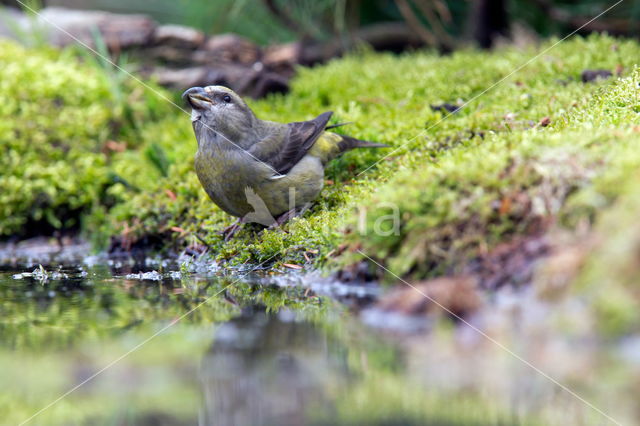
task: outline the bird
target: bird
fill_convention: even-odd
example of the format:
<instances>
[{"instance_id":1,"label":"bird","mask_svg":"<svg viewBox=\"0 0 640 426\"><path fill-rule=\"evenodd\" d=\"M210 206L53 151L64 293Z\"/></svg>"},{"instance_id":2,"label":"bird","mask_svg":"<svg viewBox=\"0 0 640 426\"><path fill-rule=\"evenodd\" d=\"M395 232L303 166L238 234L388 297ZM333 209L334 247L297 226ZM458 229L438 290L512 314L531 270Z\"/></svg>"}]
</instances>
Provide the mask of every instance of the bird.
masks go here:
<instances>
[{"instance_id":1,"label":"bird","mask_svg":"<svg viewBox=\"0 0 640 426\"><path fill-rule=\"evenodd\" d=\"M329 131L347 123L327 125L333 114L330 110L311 120L287 123L260 120L242 98L232 90L223 86L192 87L181 95L190 104L192 125L198 146L194 163L196 174L202 186L209 197L221 210L240 219L222 232L226 242L239 230L243 222L258 222L265 226L278 226L295 216L299 209L309 205L319 196L324 184L324 170L328 162L347 151L356 148L382 148L388 145L361 140Z\"/></svg>"}]
</instances>

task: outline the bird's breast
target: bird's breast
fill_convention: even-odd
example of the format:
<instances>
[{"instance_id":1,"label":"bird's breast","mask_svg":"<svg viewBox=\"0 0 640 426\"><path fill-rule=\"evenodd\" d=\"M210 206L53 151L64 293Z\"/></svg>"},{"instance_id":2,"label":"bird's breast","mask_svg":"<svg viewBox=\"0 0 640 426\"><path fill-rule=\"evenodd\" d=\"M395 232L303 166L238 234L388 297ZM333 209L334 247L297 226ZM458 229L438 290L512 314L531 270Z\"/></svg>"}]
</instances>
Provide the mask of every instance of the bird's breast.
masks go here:
<instances>
[{"instance_id":1,"label":"bird's breast","mask_svg":"<svg viewBox=\"0 0 640 426\"><path fill-rule=\"evenodd\" d=\"M222 150L218 151L208 150L198 150L195 157L195 169L200 182L212 201L229 214L240 217L245 215L252 210L246 199L245 188L258 186L264 181L268 179L271 174L265 164L258 162L247 153L239 150Z\"/></svg>"}]
</instances>

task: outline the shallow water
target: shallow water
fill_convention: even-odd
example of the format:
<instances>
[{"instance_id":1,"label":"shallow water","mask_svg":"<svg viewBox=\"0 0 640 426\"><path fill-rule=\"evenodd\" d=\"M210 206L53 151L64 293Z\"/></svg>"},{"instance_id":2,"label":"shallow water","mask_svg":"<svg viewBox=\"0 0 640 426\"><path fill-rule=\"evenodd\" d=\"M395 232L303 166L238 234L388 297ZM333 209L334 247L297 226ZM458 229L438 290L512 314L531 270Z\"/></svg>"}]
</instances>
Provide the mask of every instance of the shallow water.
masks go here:
<instances>
[{"instance_id":1,"label":"shallow water","mask_svg":"<svg viewBox=\"0 0 640 426\"><path fill-rule=\"evenodd\" d=\"M160 424L270 425L325 424L340 422L343 395L361 386L365 369L371 368L400 372L402 365L397 350L382 340L365 334L346 320L348 313L331 299L311 296L305 288L275 285L258 276L228 276L180 272L169 262L158 262L150 267L114 262L110 265L25 267L0 272L0 295L2 316L0 356L1 408L5 424L16 424L29 419L32 424ZM389 417L399 421L405 414L397 411ZM418 419L408 415L407 423Z\"/></svg>"},{"instance_id":2,"label":"shallow water","mask_svg":"<svg viewBox=\"0 0 640 426\"><path fill-rule=\"evenodd\" d=\"M607 418L559 387L527 365L463 325L414 318L408 328L369 308L360 316L353 300L367 300L375 294L376 288L346 286L311 276L272 279L252 274L223 275L205 263L180 268L175 262L156 260L136 262L89 258L87 262L48 264L41 268L32 261L3 268L0 274L0 418L1 424L74 425L162 425L439 424L606 424ZM495 312L473 320L485 330L501 330L501 340L593 403L605 413L628 424L638 417L636 402L640 362L624 353L638 354L631 340L613 355L577 332L548 333L534 315L549 316L545 307L530 299L531 309L523 313L515 331L499 312L513 312L508 295L498 295ZM324 291L348 303L318 294ZM414 327L416 321L425 324L421 329Z\"/></svg>"}]
</instances>

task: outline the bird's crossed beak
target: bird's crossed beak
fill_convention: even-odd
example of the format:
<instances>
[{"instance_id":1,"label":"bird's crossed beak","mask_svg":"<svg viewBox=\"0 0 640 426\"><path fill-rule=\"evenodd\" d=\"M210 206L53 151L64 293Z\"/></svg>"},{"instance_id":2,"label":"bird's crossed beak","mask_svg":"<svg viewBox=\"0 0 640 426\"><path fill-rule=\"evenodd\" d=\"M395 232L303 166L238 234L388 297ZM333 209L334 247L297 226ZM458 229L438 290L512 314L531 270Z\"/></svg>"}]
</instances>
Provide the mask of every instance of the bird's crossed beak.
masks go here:
<instances>
[{"instance_id":1,"label":"bird's crossed beak","mask_svg":"<svg viewBox=\"0 0 640 426\"><path fill-rule=\"evenodd\" d=\"M212 104L212 100L208 97L207 93L204 88L200 87L192 87L184 92L181 97L186 100L190 104L193 109L200 109L200 110L209 108Z\"/></svg>"}]
</instances>

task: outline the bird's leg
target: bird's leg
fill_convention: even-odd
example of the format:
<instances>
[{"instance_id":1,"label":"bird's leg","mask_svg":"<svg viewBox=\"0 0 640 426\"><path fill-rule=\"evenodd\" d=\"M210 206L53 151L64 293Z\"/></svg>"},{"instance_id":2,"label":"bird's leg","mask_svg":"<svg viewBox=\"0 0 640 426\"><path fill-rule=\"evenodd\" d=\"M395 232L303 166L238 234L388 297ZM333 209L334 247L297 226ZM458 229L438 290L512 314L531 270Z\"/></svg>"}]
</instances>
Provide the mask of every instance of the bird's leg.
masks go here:
<instances>
[{"instance_id":1,"label":"bird's leg","mask_svg":"<svg viewBox=\"0 0 640 426\"><path fill-rule=\"evenodd\" d=\"M227 227L222 230L221 235L223 236L224 242L226 242L232 239L239 230L241 229L243 222L242 218L237 219L234 223Z\"/></svg>"},{"instance_id":2,"label":"bird's leg","mask_svg":"<svg viewBox=\"0 0 640 426\"><path fill-rule=\"evenodd\" d=\"M297 208L293 208L277 217L275 222L271 225L270 225L268 229L273 229L277 228L281 226L288 221L302 214L307 208L302 208L299 212Z\"/></svg>"}]
</instances>

